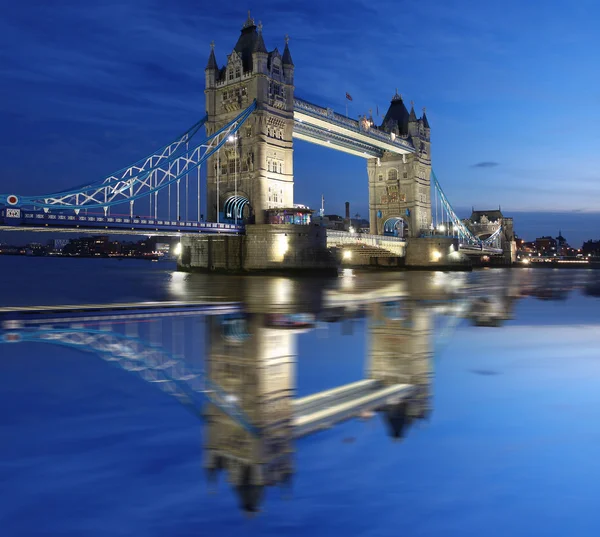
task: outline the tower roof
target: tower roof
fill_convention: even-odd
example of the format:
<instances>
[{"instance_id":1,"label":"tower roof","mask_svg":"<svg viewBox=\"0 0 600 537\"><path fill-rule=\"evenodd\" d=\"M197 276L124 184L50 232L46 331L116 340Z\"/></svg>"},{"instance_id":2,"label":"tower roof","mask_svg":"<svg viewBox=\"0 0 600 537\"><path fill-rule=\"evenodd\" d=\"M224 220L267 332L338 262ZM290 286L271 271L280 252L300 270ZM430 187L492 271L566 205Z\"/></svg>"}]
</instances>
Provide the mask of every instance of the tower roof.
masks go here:
<instances>
[{"instance_id":1,"label":"tower roof","mask_svg":"<svg viewBox=\"0 0 600 537\"><path fill-rule=\"evenodd\" d=\"M211 69L218 70L218 67L214 51L214 42L215 41L211 42L211 50L207 64L205 70Z\"/></svg>"},{"instance_id":2,"label":"tower roof","mask_svg":"<svg viewBox=\"0 0 600 537\"><path fill-rule=\"evenodd\" d=\"M262 32L259 33L253 19L251 17L248 11L248 18L242 27L240 36L234 48L234 50L240 54L242 59L243 70L246 72L251 71L253 67L252 58L252 53L256 51L259 52L266 52L266 48L262 36Z\"/></svg>"},{"instance_id":3,"label":"tower roof","mask_svg":"<svg viewBox=\"0 0 600 537\"><path fill-rule=\"evenodd\" d=\"M402 97L397 91L392 100L383 121L383 125L385 126L390 122L396 122L398 126L399 134L408 134L408 128L409 114L403 102Z\"/></svg>"},{"instance_id":4,"label":"tower roof","mask_svg":"<svg viewBox=\"0 0 600 537\"><path fill-rule=\"evenodd\" d=\"M430 128L425 111L425 106L423 109L423 114L421 120L423 122L423 126L426 128Z\"/></svg>"},{"instance_id":5,"label":"tower roof","mask_svg":"<svg viewBox=\"0 0 600 537\"><path fill-rule=\"evenodd\" d=\"M288 65L293 66L293 62L289 48L288 44L289 42L289 38L286 34L285 39L285 46L282 61L284 65Z\"/></svg>"}]
</instances>

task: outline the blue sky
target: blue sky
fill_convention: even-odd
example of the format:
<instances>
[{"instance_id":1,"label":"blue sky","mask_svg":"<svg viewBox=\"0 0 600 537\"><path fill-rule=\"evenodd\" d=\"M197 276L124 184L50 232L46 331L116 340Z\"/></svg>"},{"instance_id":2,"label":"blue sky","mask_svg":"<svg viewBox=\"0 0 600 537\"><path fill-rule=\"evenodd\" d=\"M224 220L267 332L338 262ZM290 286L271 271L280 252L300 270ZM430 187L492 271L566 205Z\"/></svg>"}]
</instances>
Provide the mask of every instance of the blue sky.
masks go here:
<instances>
[{"instance_id":1,"label":"blue sky","mask_svg":"<svg viewBox=\"0 0 600 537\"><path fill-rule=\"evenodd\" d=\"M0 26L0 71L3 98L0 103L0 191L26 194L64 188L103 176L170 140L204 114L204 70L211 40L215 41L219 64L231 52L248 9L263 23L267 48L283 48L285 34L290 34L290 47L296 67L296 95L344 112L346 91L354 97L348 112L353 116L377 109L383 115L396 89L419 110L425 105L432 128L432 157L435 171L455 208L465 217L472 206L483 210L501 205L505 214L514 214L517 233L528 238L569 226L573 231L567 238L575 243L600 235L600 133L600 75L596 66L600 43L597 30L600 8L593 0L483 2L472 0L416 2L337 0L285 3L269 1L206 3L193 0L154 1L142 0L91 2L73 0L7 2L0 0L4 5ZM344 201L351 201L352 212L367 216L367 190L365 161L298 141L295 147L295 200L317 208L324 193L327 212L342 213Z\"/></svg>"}]
</instances>

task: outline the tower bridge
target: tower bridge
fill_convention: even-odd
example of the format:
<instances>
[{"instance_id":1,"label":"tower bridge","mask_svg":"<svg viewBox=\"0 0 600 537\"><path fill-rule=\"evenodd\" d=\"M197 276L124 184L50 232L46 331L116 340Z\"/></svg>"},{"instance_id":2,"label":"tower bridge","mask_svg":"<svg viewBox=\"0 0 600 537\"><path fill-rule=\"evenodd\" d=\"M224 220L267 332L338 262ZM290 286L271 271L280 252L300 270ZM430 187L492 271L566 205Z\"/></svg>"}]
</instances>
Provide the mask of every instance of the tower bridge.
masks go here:
<instances>
[{"instance_id":1,"label":"tower bridge","mask_svg":"<svg viewBox=\"0 0 600 537\"><path fill-rule=\"evenodd\" d=\"M295 94L295 68L287 36L282 50L266 48L262 25L249 16L224 64L218 62L213 42L205 69L205 95L206 115L176 139L117 172L75 188L38 195L0 194L0 227L6 230L111 232L132 234L185 236L184 246L190 248L187 265L203 258L191 249L219 251L225 258L234 255L226 250L233 244L252 258L255 243L273 254L261 267L245 260L225 263L227 267L271 268L282 262L282 268L306 268L310 256L341 239L325 239L327 232L291 230L282 254L281 229L252 227L271 224L294 225L310 223L310 211L297 209L294 198L294 140L307 141L366 159L370 234L406 240L406 250L391 247L386 250L409 261L417 257L427 265L453 265L452 253L466 252L472 255L506 255L508 238L500 245L502 233L478 234L457 216L431 168L431 128L424 108L419 118L411 101L410 111L397 90L380 126L371 117L349 118L329 108L304 100ZM237 242L211 242L213 236L241 236ZM201 197L204 173L206 200ZM210 260L204 260L207 270L215 264ZM322 260L311 265L318 269ZM207 237L193 240L194 235Z\"/></svg>"}]
</instances>

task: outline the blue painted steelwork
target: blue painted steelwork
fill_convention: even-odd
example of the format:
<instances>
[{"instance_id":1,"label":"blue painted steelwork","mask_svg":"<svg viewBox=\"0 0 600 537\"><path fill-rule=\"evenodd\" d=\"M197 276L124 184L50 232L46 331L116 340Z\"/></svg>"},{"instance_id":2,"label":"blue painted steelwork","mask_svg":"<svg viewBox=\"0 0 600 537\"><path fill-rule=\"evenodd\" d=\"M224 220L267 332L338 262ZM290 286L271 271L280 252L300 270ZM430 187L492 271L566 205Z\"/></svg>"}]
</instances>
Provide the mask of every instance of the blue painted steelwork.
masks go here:
<instances>
[{"instance_id":1,"label":"blue painted steelwork","mask_svg":"<svg viewBox=\"0 0 600 537\"><path fill-rule=\"evenodd\" d=\"M195 170L226 143L229 137L235 134L256 108L256 100L251 105L230 122L223 127L199 142L194 142L191 147L189 142L204 123L204 119L197 123L184 136L168 146L167 155L153 156L149 159L144 160L144 166L135 165L123 169L131 175L124 177L111 176L99 182L90 184L83 188L38 196L20 196L13 194L0 194L0 203L12 208L34 208L47 210L54 209L71 209L77 212L83 209L101 208L106 212L111 207L128 203L133 207L133 201L153 195L184 178L191 172ZM133 217L133 208L130 215Z\"/></svg>"},{"instance_id":2,"label":"blue painted steelwork","mask_svg":"<svg viewBox=\"0 0 600 537\"><path fill-rule=\"evenodd\" d=\"M431 172L435 193L439 198L443 207L451 221L456 235L459 239L460 249L467 251L479 251L494 254L502 253L502 249L496 244L502 231L502 227L495 231L491 236L484 240L482 240L475 236L457 216L446 196L433 170Z\"/></svg>"},{"instance_id":3,"label":"blue painted steelwork","mask_svg":"<svg viewBox=\"0 0 600 537\"><path fill-rule=\"evenodd\" d=\"M246 205L249 205L249 200L244 196L230 196L225 202L223 208L224 217L233 221L237 217L238 222L243 219L243 212Z\"/></svg>"},{"instance_id":4,"label":"blue painted steelwork","mask_svg":"<svg viewBox=\"0 0 600 537\"><path fill-rule=\"evenodd\" d=\"M118 333L89 328L66 327L62 328L41 328L33 327L16 330L7 329L0 332L0 343L42 342L68 347L96 354L107 361L116 362L125 370L138 373L145 381L159 385L161 389L185 403L197 407L195 399L198 395L204 396L251 434L258 435L259 431L251 422L236 402L236 397L226 392L201 372L192 370L183 362L161 348L149 346L141 339Z\"/></svg>"},{"instance_id":5,"label":"blue painted steelwork","mask_svg":"<svg viewBox=\"0 0 600 537\"><path fill-rule=\"evenodd\" d=\"M384 235L405 238L408 231L408 225L403 218L399 217L393 217L386 220L384 224Z\"/></svg>"}]
</instances>

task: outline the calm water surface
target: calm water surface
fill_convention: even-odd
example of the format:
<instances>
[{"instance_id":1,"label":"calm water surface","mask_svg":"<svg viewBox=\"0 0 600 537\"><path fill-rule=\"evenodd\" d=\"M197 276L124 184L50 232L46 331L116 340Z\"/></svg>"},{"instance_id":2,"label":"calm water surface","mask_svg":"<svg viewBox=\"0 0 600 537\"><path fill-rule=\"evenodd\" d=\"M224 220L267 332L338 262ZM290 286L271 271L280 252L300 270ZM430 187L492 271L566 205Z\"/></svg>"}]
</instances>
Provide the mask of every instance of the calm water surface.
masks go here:
<instances>
[{"instance_id":1,"label":"calm water surface","mask_svg":"<svg viewBox=\"0 0 600 537\"><path fill-rule=\"evenodd\" d=\"M466 536L597 536L600 526L600 466L596 450L600 440L600 274L596 271L523 269L478 271L468 274L432 273L346 273L336 280L206 276L176 273L169 264L130 261L0 257L0 306L20 306L174 300L206 302L207 307L134 313L42 315L2 314L0 357L0 535L120 536L265 535ZM363 405L361 388L338 397L339 416L326 418L333 405L321 392L361 381L378 390L412 386L410 394Z\"/></svg>"}]
</instances>

